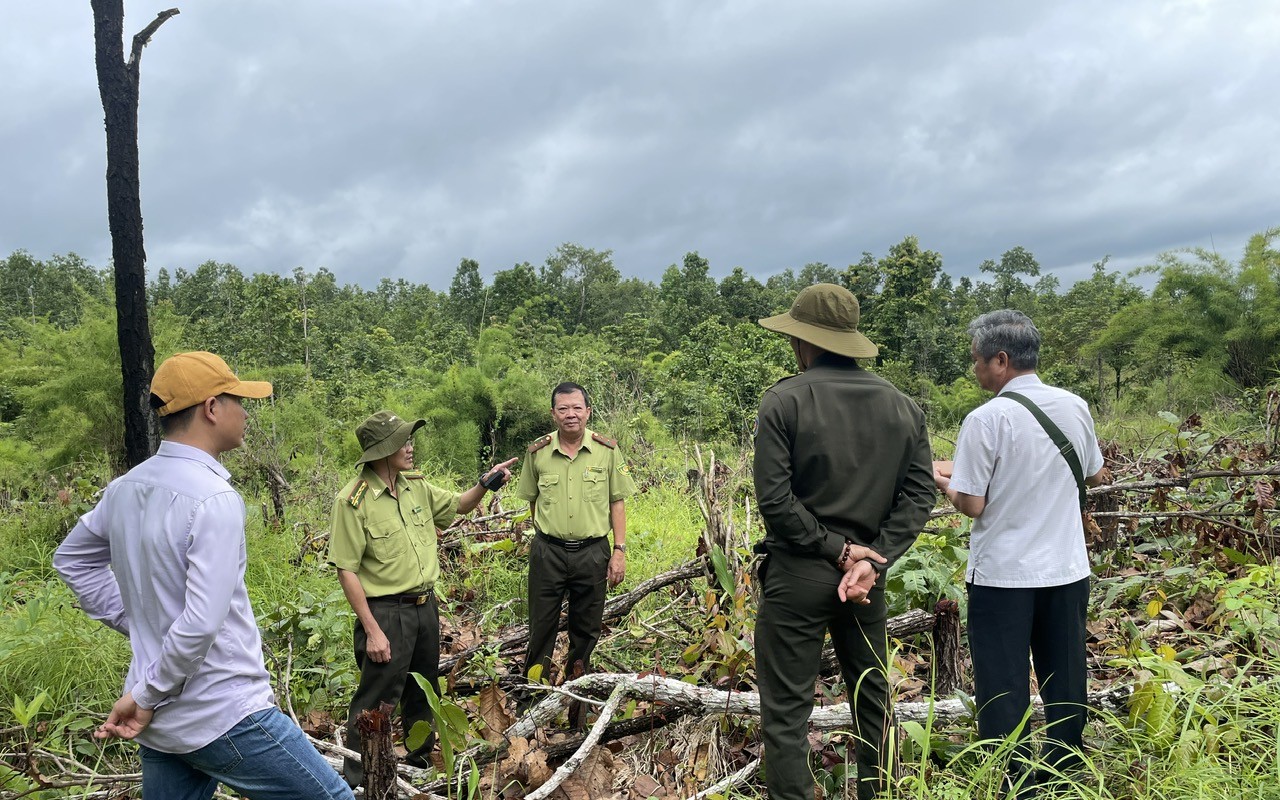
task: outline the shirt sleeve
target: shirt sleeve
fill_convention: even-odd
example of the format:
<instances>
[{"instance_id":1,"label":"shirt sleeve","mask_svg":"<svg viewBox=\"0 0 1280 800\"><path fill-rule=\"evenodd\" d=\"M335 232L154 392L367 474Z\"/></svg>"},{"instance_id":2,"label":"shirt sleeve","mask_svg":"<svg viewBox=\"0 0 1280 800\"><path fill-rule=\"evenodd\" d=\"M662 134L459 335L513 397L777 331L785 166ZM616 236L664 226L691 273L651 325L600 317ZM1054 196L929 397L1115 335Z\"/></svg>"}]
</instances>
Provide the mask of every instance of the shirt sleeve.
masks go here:
<instances>
[{"instance_id":1,"label":"shirt sleeve","mask_svg":"<svg viewBox=\"0 0 1280 800\"><path fill-rule=\"evenodd\" d=\"M1086 404L1081 400L1084 425L1087 432L1087 440L1085 449L1081 454L1083 463L1082 464L1083 477L1088 478L1098 473L1105 466L1105 461L1100 449L1094 422Z\"/></svg>"},{"instance_id":2,"label":"shirt sleeve","mask_svg":"<svg viewBox=\"0 0 1280 800\"><path fill-rule=\"evenodd\" d=\"M538 497L538 487L537 483L538 473L534 463L537 454L529 452L522 462L521 470L516 487L516 495L525 501L532 502Z\"/></svg>"},{"instance_id":3,"label":"shirt sleeve","mask_svg":"<svg viewBox=\"0 0 1280 800\"><path fill-rule=\"evenodd\" d=\"M957 439L950 487L959 492L972 496L985 497L996 466L996 443L991 421L987 417L971 413L963 422Z\"/></svg>"},{"instance_id":4,"label":"shirt sleeve","mask_svg":"<svg viewBox=\"0 0 1280 800\"><path fill-rule=\"evenodd\" d=\"M437 528L442 529L447 528L457 517L458 504L461 494L427 484L426 489L430 513Z\"/></svg>"},{"instance_id":5,"label":"shirt sleeve","mask_svg":"<svg viewBox=\"0 0 1280 800\"><path fill-rule=\"evenodd\" d=\"M111 554L109 540L96 531L95 518L99 508L95 508L82 517L54 553L53 566L67 585L73 590L86 614L127 637L129 633L129 626L118 584L110 567ZM109 502L109 495L103 502Z\"/></svg>"},{"instance_id":6,"label":"shirt sleeve","mask_svg":"<svg viewBox=\"0 0 1280 800\"><path fill-rule=\"evenodd\" d=\"M767 531L781 541L791 553L830 556L830 547L823 547L830 533L791 491L793 465L791 460L789 427L781 403L773 392L766 392L762 401L757 422L753 476L758 507ZM843 544L844 538L831 533L837 559Z\"/></svg>"},{"instance_id":7,"label":"shirt sleeve","mask_svg":"<svg viewBox=\"0 0 1280 800\"><path fill-rule=\"evenodd\" d=\"M331 516L331 524L327 558L327 562L337 568L351 572L357 572L363 559L366 542L364 530L356 511L350 504L345 495L340 493L335 499Z\"/></svg>"},{"instance_id":8,"label":"shirt sleeve","mask_svg":"<svg viewBox=\"0 0 1280 800\"><path fill-rule=\"evenodd\" d=\"M611 450L612 455L609 476L609 499L611 503L629 497L635 493L636 489L629 467L619 450Z\"/></svg>"},{"instance_id":9,"label":"shirt sleeve","mask_svg":"<svg viewBox=\"0 0 1280 800\"><path fill-rule=\"evenodd\" d=\"M134 700L143 708L155 708L169 698L181 693L187 682L202 665L229 613L235 589L243 583L245 564L244 503L235 492L224 492L208 498L195 510L187 553L186 587L184 607L163 638L159 657L142 668L142 679L131 689Z\"/></svg>"},{"instance_id":10,"label":"shirt sleeve","mask_svg":"<svg viewBox=\"0 0 1280 800\"><path fill-rule=\"evenodd\" d=\"M936 487L933 480L932 455L925 418L921 415L914 448L900 489L895 498L891 509L870 548L887 559L886 563L869 562L879 572L884 573L910 548L927 522L930 514L936 503Z\"/></svg>"}]
</instances>

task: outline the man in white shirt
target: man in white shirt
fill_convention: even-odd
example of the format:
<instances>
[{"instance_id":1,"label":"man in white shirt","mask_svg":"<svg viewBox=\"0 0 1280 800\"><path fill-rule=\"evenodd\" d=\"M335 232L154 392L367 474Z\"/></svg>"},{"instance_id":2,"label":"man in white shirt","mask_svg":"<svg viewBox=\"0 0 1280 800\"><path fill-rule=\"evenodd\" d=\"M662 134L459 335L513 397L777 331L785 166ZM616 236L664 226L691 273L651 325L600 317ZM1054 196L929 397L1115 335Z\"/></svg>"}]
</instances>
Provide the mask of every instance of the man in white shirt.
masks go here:
<instances>
[{"instance_id":1,"label":"man in white shirt","mask_svg":"<svg viewBox=\"0 0 1280 800\"><path fill-rule=\"evenodd\" d=\"M273 392L270 382L240 381L220 357L206 351L175 354L158 367L151 383L151 403L159 416L165 439L156 454L107 486L99 503L83 516L56 551L52 564L77 596L84 611L129 639L133 655L123 693L94 737L132 739L140 745L144 800L210 800L220 782L253 800L350 800L353 794L292 721L277 708L263 659L261 640L244 582L246 565L245 506L217 457L243 444L247 414L241 398L265 398Z\"/></svg>"},{"instance_id":2,"label":"man in white shirt","mask_svg":"<svg viewBox=\"0 0 1280 800\"><path fill-rule=\"evenodd\" d=\"M1106 473L1087 403L1073 393L1042 383L1036 373L1041 335L1024 313L1001 309L981 316L969 324L974 372L981 387L998 395L965 417L957 442L954 461L934 463L935 482L961 513L974 518L966 580L969 595L968 632L973 664L979 733L983 739L1002 740L1014 733L1020 744L1010 768L1010 781L1020 787L1022 796L1030 796L1038 779L1078 765L1086 710L1086 623L1090 569L1080 510L1080 489L1072 468L1032 411L1006 395L1013 391L1031 401L1062 431L1079 457L1087 485L1099 485ZM1046 742L1038 775L1025 773L1030 754L1023 722L1029 702L1029 650L1046 708Z\"/></svg>"}]
</instances>

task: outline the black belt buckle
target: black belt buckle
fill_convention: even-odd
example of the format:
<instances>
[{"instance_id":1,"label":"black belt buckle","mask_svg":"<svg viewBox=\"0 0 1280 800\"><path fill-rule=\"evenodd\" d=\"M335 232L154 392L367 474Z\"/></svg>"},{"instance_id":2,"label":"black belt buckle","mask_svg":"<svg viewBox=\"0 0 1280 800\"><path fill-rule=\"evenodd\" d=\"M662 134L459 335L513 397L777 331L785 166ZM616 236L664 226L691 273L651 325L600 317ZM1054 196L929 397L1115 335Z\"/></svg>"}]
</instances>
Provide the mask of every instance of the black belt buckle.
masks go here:
<instances>
[{"instance_id":1,"label":"black belt buckle","mask_svg":"<svg viewBox=\"0 0 1280 800\"><path fill-rule=\"evenodd\" d=\"M575 552L595 542L598 537L578 540L567 540L551 536L538 530L538 535L542 537L554 545L568 552Z\"/></svg>"},{"instance_id":2,"label":"black belt buckle","mask_svg":"<svg viewBox=\"0 0 1280 800\"><path fill-rule=\"evenodd\" d=\"M433 595L433 591L428 591L420 594L403 594L382 596L368 599L378 601L391 602L396 604L420 606L426 603Z\"/></svg>"}]
</instances>

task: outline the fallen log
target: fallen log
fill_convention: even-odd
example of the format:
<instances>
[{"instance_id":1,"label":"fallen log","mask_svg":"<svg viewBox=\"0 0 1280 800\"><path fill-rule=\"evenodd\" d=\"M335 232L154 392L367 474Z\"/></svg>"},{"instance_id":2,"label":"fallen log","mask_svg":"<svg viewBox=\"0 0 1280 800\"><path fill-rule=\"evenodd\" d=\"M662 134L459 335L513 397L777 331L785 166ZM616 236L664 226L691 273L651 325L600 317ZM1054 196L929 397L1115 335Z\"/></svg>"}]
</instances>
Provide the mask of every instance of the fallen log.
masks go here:
<instances>
[{"instance_id":1,"label":"fallen log","mask_svg":"<svg viewBox=\"0 0 1280 800\"><path fill-rule=\"evenodd\" d=\"M564 689L575 694L592 697L608 696L619 686L623 686L625 695L630 699L650 701L687 709L692 713L724 713L748 716L760 716L760 698L757 692L730 692L654 675L594 673L565 684ZM897 721L951 721L971 715L971 705L958 697L943 700L900 702L895 704L894 711ZM849 727L852 723L850 705L846 702L829 706L815 707L810 717L810 725L817 730L828 731ZM1131 687L1113 687L1105 690L1089 692L1089 706L1099 710L1116 711L1125 707L1132 692ZM1035 709L1032 717L1043 720L1043 704L1038 695L1030 699Z\"/></svg>"},{"instance_id":2,"label":"fallen log","mask_svg":"<svg viewBox=\"0 0 1280 800\"><path fill-rule=\"evenodd\" d=\"M643 582L632 590L607 601L603 614L603 620L606 625L614 624L624 617L645 597L666 586L703 575L703 558L698 558ZM529 634L527 624L513 625L500 633L497 639L499 655L510 655L520 652L527 646ZM440 670L443 674L451 671L461 662L483 649L492 646L490 642L469 647L441 659ZM558 630L566 630L567 618L562 615Z\"/></svg>"},{"instance_id":3,"label":"fallen log","mask_svg":"<svg viewBox=\"0 0 1280 800\"><path fill-rule=\"evenodd\" d=\"M756 692L726 691L653 674L595 673L578 678L552 690L503 734L507 741L519 738L532 740L539 731L557 718L574 698L609 698L619 691L621 697L658 704L663 707L646 719L642 732L659 728L689 714L715 715L760 716L761 699ZM894 705L896 722L908 721L941 723L952 722L972 715L972 702L958 697L931 701L898 702ZM810 726L817 731L849 730L852 726L851 706L846 702L829 706L815 707L809 719ZM1115 712L1125 709L1133 688L1124 686L1088 693L1089 704L1093 709ZM502 757L508 749L505 742L495 747L490 745L474 747L459 756L459 762L487 763ZM556 756L562 757L578 750L583 740L579 739L554 745ZM422 791L434 794L447 792L448 780L438 780L424 786ZM1043 702L1037 695L1031 699L1034 719L1043 721ZM601 739L607 737L614 725L624 725L624 721L607 726ZM461 778L455 779L454 788L461 788ZM549 747L547 758L553 757Z\"/></svg>"}]
</instances>

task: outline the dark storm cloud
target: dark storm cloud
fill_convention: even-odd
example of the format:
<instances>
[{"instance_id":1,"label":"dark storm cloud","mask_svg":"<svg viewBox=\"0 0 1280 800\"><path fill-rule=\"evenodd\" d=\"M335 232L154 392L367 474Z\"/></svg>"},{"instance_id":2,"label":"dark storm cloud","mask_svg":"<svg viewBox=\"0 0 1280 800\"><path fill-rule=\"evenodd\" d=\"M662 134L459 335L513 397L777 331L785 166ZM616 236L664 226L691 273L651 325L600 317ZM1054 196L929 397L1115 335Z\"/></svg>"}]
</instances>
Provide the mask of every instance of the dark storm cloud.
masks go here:
<instances>
[{"instance_id":1,"label":"dark storm cloud","mask_svg":"<svg viewBox=\"0 0 1280 800\"><path fill-rule=\"evenodd\" d=\"M654 279L691 249L709 258L717 275L739 264L761 276L816 260L842 266L912 235L941 254L951 275L973 274L981 261L1023 244L1068 284L1106 254L1121 268L1149 262L1160 249L1213 244L1233 259L1248 235L1280 223L1272 89L1280 11L1245 3L747 3L253 3L241 1L193 5L162 27L143 58L141 125L144 206L150 267L190 268L210 258L250 271L330 268L343 280L371 285L382 277L405 277L445 289L459 258L474 257L488 273L525 260L537 263L563 241L612 250L622 272ZM7 189L0 214L0 251L25 248L40 256L72 250L106 264L102 139L87 5L50 3L0 10L0 67L18 79L0 88L0 103L19 112L0 120ZM135 32L167 4L131 0L126 30Z\"/></svg>"}]
</instances>

